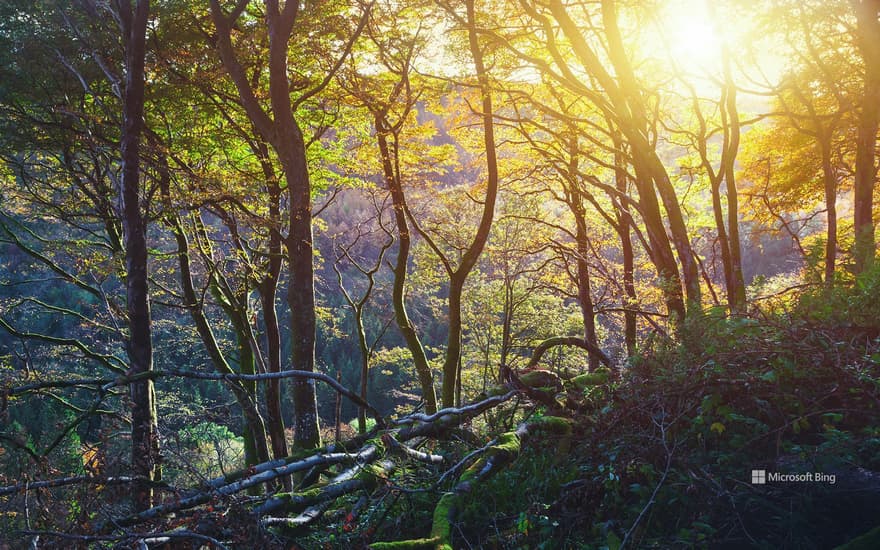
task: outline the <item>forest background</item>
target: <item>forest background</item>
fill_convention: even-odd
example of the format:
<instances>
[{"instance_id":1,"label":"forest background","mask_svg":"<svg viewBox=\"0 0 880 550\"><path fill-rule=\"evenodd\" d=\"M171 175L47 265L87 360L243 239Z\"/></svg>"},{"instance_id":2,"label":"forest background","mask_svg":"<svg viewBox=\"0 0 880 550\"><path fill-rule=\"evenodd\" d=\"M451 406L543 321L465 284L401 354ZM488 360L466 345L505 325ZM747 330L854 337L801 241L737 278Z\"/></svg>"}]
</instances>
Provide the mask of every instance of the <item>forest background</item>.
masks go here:
<instances>
[{"instance_id":1,"label":"forest background","mask_svg":"<svg viewBox=\"0 0 880 550\"><path fill-rule=\"evenodd\" d=\"M880 1L822 1L399 1L7 1L0 5L0 420L0 526L12 542L109 545L139 541L224 545L503 546L753 545L829 547L876 527L867 516L842 512L878 500L878 270L875 266L877 139L880 116ZM743 487L751 466L788 471L827 469L842 479L834 494ZM322 521L330 536L308 530Z\"/></svg>"}]
</instances>

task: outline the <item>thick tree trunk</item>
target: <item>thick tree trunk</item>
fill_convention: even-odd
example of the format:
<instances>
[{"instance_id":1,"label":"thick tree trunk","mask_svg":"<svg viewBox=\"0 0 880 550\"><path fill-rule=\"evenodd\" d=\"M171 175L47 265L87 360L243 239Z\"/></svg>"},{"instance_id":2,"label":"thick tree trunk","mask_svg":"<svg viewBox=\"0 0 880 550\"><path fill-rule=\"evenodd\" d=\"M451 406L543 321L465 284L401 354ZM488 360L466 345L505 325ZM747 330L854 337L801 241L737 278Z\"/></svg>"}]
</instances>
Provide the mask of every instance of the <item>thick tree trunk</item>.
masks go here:
<instances>
[{"instance_id":1,"label":"thick tree trunk","mask_svg":"<svg viewBox=\"0 0 880 550\"><path fill-rule=\"evenodd\" d=\"M407 222L405 212L406 208L405 199L399 174L395 167L387 139L387 121L380 116L376 116L375 125L378 144L382 160L384 177L391 197L398 237L398 249L393 271L394 276L392 298L396 323L405 340L413 360L425 402L425 411L432 415L437 409L437 404L433 376L421 341L408 315L405 303L406 284L409 254L411 246L411 235Z\"/></svg>"},{"instance_id":2,"label":"thick tree trunk","mask_svg":"<svg viewBox=\"0 0 880 550\"><path fill-rule=\"evenodd\" d=\"M290 277L287 298L291 314L291 342L292 364L294 369L314 372L315 362L316 327L310 185L306 162L304 141L298 125L291 119L293 125L288 139L292 140L292 155L286 159L285 171L290 195L288 248ZM318 448L321 443L314 381L309 379L296 379L291 383L294 408L294 447L301 449Z\"/></svg>"},{"instance_id":3,"label":"thick tree trunk","mask_svg":"<svg viewBox=\"0 0 880 550\"><path fill-rule=\"evenodd\" d=\"M878 126L880 119L880 22L877 17L880 13L880 0L853 0L857 19L857 43L865 65L865 79L858 117L858 129L856 149L854 190L853 194L855 243L854 248L855 269L857 273L864 271L873 263L876 245L873 218L873 195L876 178L876 145Z\"/></svg>"}]
</instances>

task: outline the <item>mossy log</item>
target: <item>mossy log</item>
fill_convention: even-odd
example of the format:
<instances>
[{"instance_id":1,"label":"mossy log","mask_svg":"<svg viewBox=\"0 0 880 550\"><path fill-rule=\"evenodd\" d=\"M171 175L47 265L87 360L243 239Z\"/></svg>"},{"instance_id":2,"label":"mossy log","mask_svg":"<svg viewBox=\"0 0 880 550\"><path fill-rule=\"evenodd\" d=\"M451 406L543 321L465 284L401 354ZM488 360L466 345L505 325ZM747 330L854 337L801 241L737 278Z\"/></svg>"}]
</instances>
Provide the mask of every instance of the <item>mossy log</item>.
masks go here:
<instances>
[{"instance_id":1,"label":"mossy log","mask_svg":"<svg viewBox=\"0 0 880 550\"><path fill-rule=\"evenodd\" d=\"M199 506L219 497L226 497L272 480L298 472L323 469L338 464L357 464L336 477L328 484L295 493L286 493L273 497L254 510L258 515L284 508L299 510L369 486L380 477L370 464L379 461L381 470L394 465L385 459L389 448L402 453L410 458L436 463L443 458L404 447L402 443L417 437L436 436L457 428L462 423L512 398L518 391L511 391L501 396L497 396L459 408L444 409L432 415L415 414L396 420L397 428L383 431L369 439L357 438L354 443L328 445L322 450L302 451L284 459L271 461L253 466L207 482L188 496L158 505L133 515L98 524L95 530L99 532L113 526L126 527ZM398 445L391 445L388 438L393 438ZM352 474L350 478L343 477L346 473Z\"/></svg>"},{"instance_id":2,"label":"mossy log","mask_svg":"<svg viewBox=\"0 0 880 550\"><path fill-rule=\"evenodd\" d=\"M535 419L520 424L517 429L500 435L487 447L478 460L465 470L453 490L442 495L435 507L430 536L426 538L403 541L374 543L369 546L373 550L414 550L426 548L432 548L436 550L452 550L452 526L461 500L466 494L471 493L478 484L486 480L514 460L520 453L524 444L538 433L559 435L566 438L571 435L572 428L571 421L565 418L548 416Z\"/></svg>"}]
</instances>

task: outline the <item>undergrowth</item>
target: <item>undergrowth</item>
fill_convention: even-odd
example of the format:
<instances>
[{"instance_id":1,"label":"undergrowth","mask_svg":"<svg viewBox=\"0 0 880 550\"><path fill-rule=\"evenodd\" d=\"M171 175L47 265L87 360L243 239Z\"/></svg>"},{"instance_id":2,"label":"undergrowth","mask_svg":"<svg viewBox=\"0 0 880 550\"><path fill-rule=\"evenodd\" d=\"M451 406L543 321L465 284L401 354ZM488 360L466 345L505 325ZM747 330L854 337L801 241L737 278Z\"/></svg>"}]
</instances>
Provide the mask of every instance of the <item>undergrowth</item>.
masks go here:
<instances>
[{"instance_id":1,"label":"undergrowth","mask_svg":"<svg viewBox=\"0 0 880 550\"><path fill-rule=\"evenodd\" d=\"M459 517L457 541L462 548L618 548L622 546L644 548L832 548L878 526L874 511L880 508L880 324L880 273L876 270L857 280L830 288L813 288L785 304L732 317L714 310L683 324L676 342L659 342L641 351L626 371L581 413L573 447L562 457L549 444L525 452L507 471L495 477ZM752 470L812 476L813 481L752 483Z\"/></svg>"}]
</instances>

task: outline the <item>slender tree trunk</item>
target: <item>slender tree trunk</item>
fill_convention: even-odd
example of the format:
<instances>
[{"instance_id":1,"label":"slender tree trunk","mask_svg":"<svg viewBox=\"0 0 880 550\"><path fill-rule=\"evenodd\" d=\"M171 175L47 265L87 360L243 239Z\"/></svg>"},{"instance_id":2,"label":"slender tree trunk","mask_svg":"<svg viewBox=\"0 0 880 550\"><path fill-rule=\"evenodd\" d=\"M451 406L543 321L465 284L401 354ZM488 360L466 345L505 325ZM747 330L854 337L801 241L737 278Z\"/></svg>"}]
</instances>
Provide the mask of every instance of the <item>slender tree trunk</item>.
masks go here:
<instances>
[{"instance_id":1,"label":"slender tree trunk","mask_svg":"<svg viewBox=\"0 0 880 550\"><path fill-rule=\"evenodd\" d=\"M721 199L721 179L719 176L711 185L711 191L712 207L717 235L717 239L721 254L725 285L728 295L728 299L730 310L734 311L734 303L732 292L735 284L732 279L732 268L730 248L730 242L728 238L726 223L724 217L724 210Z\"/></svg>"},{"instance_id":2,"label":"slender tree trunk","mask_svg":"<svg viewBox=\"0 0 880 550\"><path fill-rule=\"evenodd\" d=\"M246 404L243 408L244 424L245 462L249 465L257 464L269 460L269 448L264 421L257 408L257 383L253 381L241 381L241 385L246 397ZM256 374L255 350L251 347L251 341L243 323L247 322L246 315L242 315L243 309L234 312L230 311L226 312L233 321L239 353L239 374L251 375Z\"/></svg>"},{"instance_id":3,"label":"slender tree trunk","mask_svg":"<svg viewBox=\"0 0 880 550\"><path fill-rule=\"evenodd\" d=\"M190 261L190 248L184 228L178 216L169 214L169 223L177 243L178 262L183 296L198 333L217 372L232 374L233 370L226 359L216 340L194 286ZM230 382L229 386L241 408L248 430L252 434L254 453L254 457L261 461L268 459L268 445L266 441L264 421L258 410L255 392L249 392L243 384L237 381ZM236 325L236 332L241 346L242 337L247 339L247 335L241 333ZM232 320L235 313L224 307L225 312ZM210 284L216 289L216 281ZM254 358L251 353L251 363Z\"/></svg>"},{"instance_id":4,"label":"slender tree trunk","mask_svg":"<svg viewBox=\"0 0 880 550\"><path fill-rule=\"evenodd\" d=\"M514 281L510 276L505 276L504 285L504 297L502 327L502 339L501 343L499 367L496 380L499 384L504 382L504 373L506 368L508 368L508 358L512 344L512 322L514 310L513 303L513 289ZM489 358L489 351L491 339L487 335L486 350L486 361L488 364Z\"/></svg>"},{"instance_id":5,"label":"slender tree trunk","mask_svg":"<svg viewBox=\"0 0 880 550\"><path fill-rule=\"evenodd\" d=\"M730 58L728 50L725 45L722 54L722 59L725 82L724 103L721 107L725 134L725 147L723 173L727 194L728 220L727 242L730 264L730 272L727 290L730 312L742 312L746 306L745 282L742 268L741 241L739 231L738 195L735 176L735 160L738 153L741 132L737 101L737 89L732 76Z\"/></svg>"},{"instance_id":6,"label":"slender tree trunk","mask_svg":"<svg viewBox=\"0 0 880 550\"><path fill-rule=\"evenodd\" d=\"M366 403L368 394L370 350L367 342L366 333L363 321L363 307L355 307L354 316L358 341L358 345L361 358L360 387L360 396ZM358 419L359 433L366 433L367 429L366 424L366 409L363 407L359 407L358 414Z\"/></svg>"},{"instance_id":7,"label":"slender tree trunk","mask_svg":"<svg viewBox=\"0 0 880 550\"><path fill-rule=\"evenodd\" d=\"M576 233L577 259L577 276L578 298L582 315L584 330L585 340L597 348L598 342L596 330L594 305L592 299L590 278L586 258L589 251L589 243L585 222L581 216L577 221ZM588 361L589 372L599 367L599 359L590 353ZM583 215L583 208L579 208L581 215Z\"/></svg>"},{"instance_id":8,"label":"slender tree trunk","mask_svg":"<svg viewBox=\"0 0 880 550\"><path fill-rule=\"evenodd\" d=\"M876 145L878 126L880 119L880 22L877 17L880 13L880 0L853 0L857 21L857 43L865 64L865 80L858 119L853 200L854 204L854 226L855 236L854 255L856 272L861 273L873 263L876 248L873 218L873 194L876 181Z\"/></svg>"},{"instance_id":9,"label":"slender tree trunk","mask_svg":"<svg viewBox=\"0 0 880 550\"><path fill-rule=\"evenodd\" d=\"M569 189L567 195L569 208L575 220L576 230L575 238L576 242L576 268L578 299L581 311L585 340L594 346L598 348L598 341L596 332L595 313L591 293L591 285L587 259L589 252L589 240L586 224L586 212L583 202L583 198L578 185L578 144L576 135L569 138L568 149L569 158L568 173L567 177ZM588 371L594 371L599 365L599 359L590 353L588 361Z\"/></svg>"},{"instance_id":10,"label":"slender tree trunk","mask_svg":"<svg viewBox=\"0 0 880 550\"><path fill-rule=\"evenodd\" d=\"M465 0L469 50L473 60L481 94L482 120L487 172L486 177L486 192L480 224L472 242L465 252L457 269L449 274L450 280L450 289L448 303L448 313L449 319L447 348L443 366L442 401L445 407L454 406L456 390L461 366L461 340L462 336L461 305L463 286L470 272L476 263L487 241L493 220L498 188L498 167L494 132L493 107L489 79L478 38L474 0Z\"/></svg>"},{"instance_id":11,"label":"slender tree trunk","mask_svg":"<svg viewBox=\"0 0 880 550\"><path fill-rule=\"evenodd\" d=\"M130 2L120 3L119 11L123 26L125 50L125 77L123 127L121 140L123 220L125 240L126 286L129 329L128 354L130 362L129 375L143 374L152 370L151 317L148 290L148 257L146 241L146 221L141 211L140 194L141 135L143 130L145 83L146 28L149 14L149 0L137 0L133 10ZM132 407L131 431L132 451L131 458L133 473L148 480L158 480L161 474L154 388L151 379L130 384ZM152 488L148 483L136 486L133 502L138 509L152 506L153 497Z\"/></svg>"},{"instance_id":12,"label":"slender tree trunk","mask_svg":"<svg viewBox=\"0 0 880 550\"><path fill-rule=\"evenodd\" d=\"M334 410L335 414L335 442L341 442L341 430L342 420L341 416L342 410L342 394L336 391L336 397ZM342 383L342 369L337 369L336 381L341 385Z\"/></svg>"},{"instance_id":13,"label":"slender tree trunk","mask_svg":"<svg viewBox=\"0 0 880 550\"><path fill-rule=\"evenodd\" d=\"M622 97L616 101L625 103L629 113L627 121L621 124L621 130L627 138L643 174L652 180L657 192L662 200L668 222L672 243L676 250L681 264L681 273L687 298L688 309L701 307L701 293L698 268L690 242L680 203L667 172L654 147L647 138L648 122L642 95L623 44L618 25L616 9L614 0L602 0L602 16L609 44L609 56L617 74L618 84L618 92ZM644 200L641 188L640 199Z\"/></svg>"},{"instance_id":14,"label":"slender tree trunk","mask_svg":"<svg viewBox=\"0 0 880 550\"><path fill-rule=\"evenodd\" d=\"M688 311L692 308L701 309L701 293L699 271L695 257L695 253L691 247L690 241L679 201L665 168L653 148L649 153L649 164L652 178L663 202L667 215L672 242L677 252L682 268L681 272L686 294Z\"/></svg>"},{"instance_id":15,"label":"slender tree trunk","mask_svg":"<svg viewBox=\"0 0 880 550\"><path fill-rule=\"evenodd\" d=\"M652 250L650 254L659 278L667 310L673 323L683 321L686 312L680 275L667 233L654 188L649 178L634 157L634 166L636 174L635 183L638 191L642 217L650 246Z\"/></svg>"},{"instance_id":16,"label":"slender tree trunk","mask_svg":"<svg viewBox=\"0 0 880 550\"><path fill-rule=\"evenodd\" d=\"M269 372L278 372L282 371L281 350L281 336L276 307L276 296L282 265L282 250L280 205L281 191L270 168L268 183L270 232L269 237L267 271L258 288L260 295L267 347L267 363ZM281 379L266 381L266 407L268 428L274 458L283 458L289 454L281 405Z\"/></svg>"},{"instance_id":17,"label":"slender tree trunk","mask_svg":"<svg viewBox=\"0 0 880 550\"><path fill-rule=\"evenodd\" d=\"M465 278L457 275L450 278L448 302L448 333L446 354L443 368L442 401L444 407L455 407L455 397L461 353L462 326L461 303Z\"/></svg>"},{"instance_id":18,"label":"slender tree trunk","mask_svg":"<svg viewBox=\"0 0 880 550\"><path fill-rule=\"evenodd\" d=\"M830 139L826 142L825 136L821 136L820 148L821 152L827 223L824 279L825 285L830 287L833 283L836 264L837 242L837 228L838 224L836 204L837 196L837 179L831 158Z\"/></svg>"},{"instance_id":19,"label":"slender tree trunk","mask_svg":"<svg viewBox=\"0 0 880 550\"><path fill-rule=\"evenodd\" d=\"M392 298L396 323L405 340L413 360L425 402L425 412L432 415L437 409L437 403L433 377L425 352L417 332L408 315L405 303L407 269L411 243L411 234L407 223L405 199L398 170L395 169L387 138L387 121L377 114L375 121L378 144L382 160L384 177L391 197L398 237L398 249L393 271L394 276ZM394 153L396 160L396 149Z\"/></svg>"},{"instance_id":20,"label":"slender tree trunk","mask_svg":"<svg viewBox=\"0 0 880 550\"><path fill-rule=\"evenodd\" d=\"M606 93L615 111L614 122L631 147L641 211L652 249L651 255L660 277L666 304L673 322L683 320L686 312L681 286L683 274L689 308L700 304L699 274L677 197L665 169L648 137L648 122L643 97L634 74L618 25L615 1L601 0L601 14L607 39L607 53L615 74L610 73L585 39L561 0L550 0L549 8L567 38L571 41L573 52ZM667 215L671 236L682 266L681 275L671 250L670 241L656 195L660 193Z\"/></svg>"},{"instance_id":21,"label":"slender tree trunk","mask_svg":"<svg viewBox=\"0 0 880 550\"><path fill-rule=\"evenodd\" d=\"M634 252L631 237L629 207L624 201L618 201L619 206L616 213L623 258L624 291L625 295L624 312L625 343L628 357L632 357L635 353L637 332L636 317L636 312L632 309L637 302L634 280ZM615 149L614 158L615 180L615 186L618 192L624 195L628 194L628 179L625 167L625 157L623 151L623 145L618 132L612 130L612 136Z\"/></svg>"}]
</instances>

